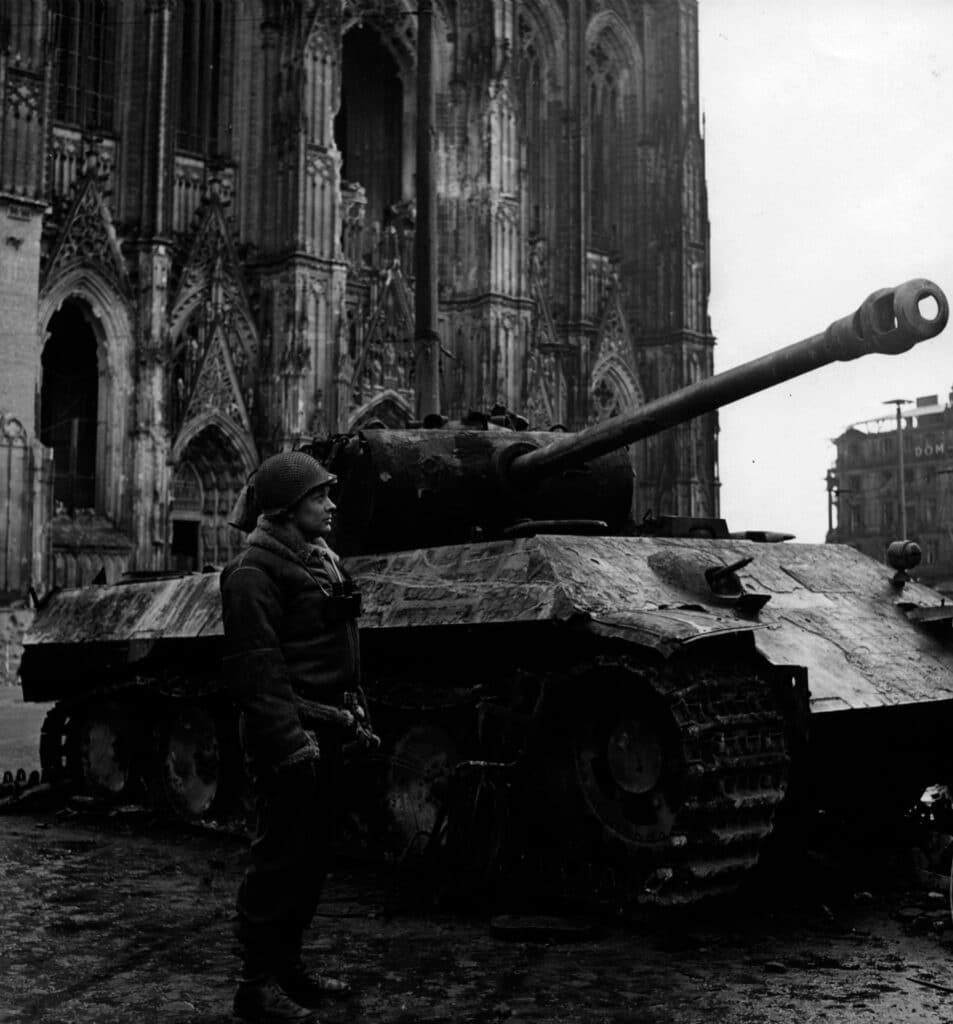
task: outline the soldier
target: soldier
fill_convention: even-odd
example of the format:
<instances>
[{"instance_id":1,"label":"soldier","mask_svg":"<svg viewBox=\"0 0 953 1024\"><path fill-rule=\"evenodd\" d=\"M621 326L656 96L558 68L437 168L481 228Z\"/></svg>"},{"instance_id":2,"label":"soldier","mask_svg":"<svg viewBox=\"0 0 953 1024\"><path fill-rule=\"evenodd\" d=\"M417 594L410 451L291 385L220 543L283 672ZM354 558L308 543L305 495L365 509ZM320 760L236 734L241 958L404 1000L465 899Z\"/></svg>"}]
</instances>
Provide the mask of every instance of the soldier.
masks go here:
<instances>
[{"instance_id":1,"label":"soldier","mask_svg":"<svg viewBox=\"0 0 953 1024\"><path fill-rule=\"evenodd\" d=\"M238 892L236 927L244 968L233 1002L236 1016L255 1023L315 1021L311 1012L323 997L347 995L350 986L335 978L307 973L301 957L303 933L311 923L325 879L335 816L336 776L343 738L373 742L359 685L358 595L326 541L335 507L328 491L335 478L312 456L296 450L265 459L250 485L261 514L244 550L224 568L221 579L225 641L224 673L241 713L242 742L259 806L249 866Z\"/></svg>"}]
</instances>

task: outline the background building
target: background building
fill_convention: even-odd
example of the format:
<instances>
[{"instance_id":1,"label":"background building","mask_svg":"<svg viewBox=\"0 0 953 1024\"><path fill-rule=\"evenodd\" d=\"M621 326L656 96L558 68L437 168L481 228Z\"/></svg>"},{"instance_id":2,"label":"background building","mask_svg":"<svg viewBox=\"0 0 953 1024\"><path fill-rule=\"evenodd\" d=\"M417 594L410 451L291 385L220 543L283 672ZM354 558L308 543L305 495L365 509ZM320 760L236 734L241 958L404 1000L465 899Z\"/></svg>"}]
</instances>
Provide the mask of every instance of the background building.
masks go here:
<instances>
[{"instance_id":1,"label":"background building","mask_svg":"<svg viewBox=\"0 0 953 1024\"><path fill-rule=\"evenodd\" d=\"M937 395L918 398L915 405L901 407L901 427L898 432L896 413L852 425L836 441L836 464L827 476L830 507L828 542L846 543L875 558L884 560L887 547L894 539L914 539L922 548L922 562L915 574L921 581L953 594L953 404L941 404ZM907 530L903 538L900 508L900 448L901 443Z\"/></svg>"},{"instance_id":2,"label":"background building","mask_svg":"<svg viewBox=\"0 0 953 1024\"><path fill-rule=\"evenodd\" d=\"M238 542L225 520L237 493L260 459L300 438L377 422L403 426L415 413L413 277L417 3L385 0L5 0L0 18L0 359L0 596L115 577L122 571L223 563ZM713 341L707 312L709 247L703 142L699 128L696 0L435 0L437 259L442 411L453 417L500 403L527 416L534 427L581 427L712 374ZM642 444L636 453L641 510L717 515L716 415L708 415Z\"/></svg>"}]
</instances>

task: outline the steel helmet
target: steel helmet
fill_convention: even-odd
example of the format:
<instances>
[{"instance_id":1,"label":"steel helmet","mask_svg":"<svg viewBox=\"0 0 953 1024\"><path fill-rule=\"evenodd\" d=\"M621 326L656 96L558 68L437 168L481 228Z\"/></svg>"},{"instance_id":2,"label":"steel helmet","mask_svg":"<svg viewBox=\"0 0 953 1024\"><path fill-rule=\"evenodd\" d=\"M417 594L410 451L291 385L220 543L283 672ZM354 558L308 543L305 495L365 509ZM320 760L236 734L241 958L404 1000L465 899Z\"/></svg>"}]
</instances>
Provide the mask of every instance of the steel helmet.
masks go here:
<instances>
[{"instance_id":1,"label":"steel helmet","mask_svg":"<svg viewBox=\"0 0 953 1024\"><path fill-rule=\"evenodd\" d=\"M335 481L336 477L327 471L323 465L310 455L302 451L286 451L269 457L262 462L252 479L252 485L259 508L264 515L273 515L288 511L311 491Z\"/></svg>"}]
</instances>

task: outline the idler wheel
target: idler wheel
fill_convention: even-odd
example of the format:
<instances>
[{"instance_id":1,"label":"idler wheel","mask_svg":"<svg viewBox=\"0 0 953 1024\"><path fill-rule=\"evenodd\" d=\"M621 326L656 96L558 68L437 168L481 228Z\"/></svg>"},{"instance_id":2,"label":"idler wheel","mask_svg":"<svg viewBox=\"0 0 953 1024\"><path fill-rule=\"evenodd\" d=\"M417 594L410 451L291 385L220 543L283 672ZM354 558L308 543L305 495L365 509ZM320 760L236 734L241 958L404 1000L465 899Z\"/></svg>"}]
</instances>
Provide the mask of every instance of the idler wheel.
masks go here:
<instances>
[{"instance_id":1,"label":"idler wheel","mask_svg":"<svg viewBox=\"0 0 953 1024\"><path fill-rule=\"evenodd\" d=\"M200 818L210 809L218 794L222 780L223 760L221 754L218 730L214 716L206 709L197 705L190 705L175 710L161 726L158 748L158 780L162 796L170 808L181 817L189 819Z\"/></svg>"},{"instance_id":2,"label":"idler wheel","mask_svg":"<svg viewBox=\"0 0 953 1024\"><path fill-rule=\"evenodd\" d=\"M108 702L93 706L71 722L69 728L72 772L86 794L100 796L117 796L125 790L129 782L132 750L130 718L119 704Z\"/></svg>"}]
</instances>

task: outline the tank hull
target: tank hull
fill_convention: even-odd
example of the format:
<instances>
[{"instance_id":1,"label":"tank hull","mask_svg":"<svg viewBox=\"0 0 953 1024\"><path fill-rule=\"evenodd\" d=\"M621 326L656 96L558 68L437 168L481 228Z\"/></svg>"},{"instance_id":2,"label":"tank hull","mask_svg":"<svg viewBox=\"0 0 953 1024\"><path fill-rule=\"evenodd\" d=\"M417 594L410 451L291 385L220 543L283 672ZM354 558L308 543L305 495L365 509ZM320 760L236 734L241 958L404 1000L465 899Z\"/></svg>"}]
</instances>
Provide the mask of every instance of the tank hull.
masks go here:
<instances>
[{"instance_id":1,"label":"tank hull","mask_svg":"<svg viewBox=\"0 0 953 1024\"><path fill-rule=\"evenodd\" d=\"M685 903L734 886L756 862L784 796L800 776L806 788L856 786L858 757L882 768L883 715L930 705L937 722L953 707L953 650L946 607L937 593L913 583L898 588L889 570L849 548L697 538L540 536L351 558L347 563L363 594L362 647L368 697L385 745L381 758L355 766L352 834L364 845L408 864L426 865L429 880L472 893L530 874L554 892L615 902ZM241 789L234 717L217 673L222 631L216 572L59 592L51 598L26 638L21 674L25 700L58 702L44 735L44 767L119 795L137 777L184 816L208 816ZM906 752L891 777L915 770ZM850 723L875 721L868 741ZM837 747L852 753L838 768Z\"/></svg>"}]
</instances>

